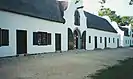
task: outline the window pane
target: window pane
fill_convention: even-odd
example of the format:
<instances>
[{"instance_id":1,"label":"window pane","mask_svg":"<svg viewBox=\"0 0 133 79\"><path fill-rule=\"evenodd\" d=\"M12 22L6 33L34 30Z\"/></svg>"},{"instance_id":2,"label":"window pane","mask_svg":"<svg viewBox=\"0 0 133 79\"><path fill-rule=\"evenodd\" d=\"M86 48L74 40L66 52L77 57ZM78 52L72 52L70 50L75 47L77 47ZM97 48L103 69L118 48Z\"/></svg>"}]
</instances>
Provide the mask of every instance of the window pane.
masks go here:
<instances>
[{"instance_id":1,"label":"window pane","mask_svg":"<svg viewBox=\"0 0 133 79\"><path fill-rule=\"evenodd\" d=\"M2 46L8 46L9 44L9 30L2 29Z\"/></svg>"},{"instance_id":2,"label":"window pane","mask_svg":"<svg viewBox=\"0 0 133 79\"><path fill-rule=\"evenodd\" d=\"M38 32L37 35L38 45L41 45L42 38L41 37L41 32Z\"/></svg>"},{"instance_id":3,"label":"window pane","mask_svg":"<svg viewBox=\"0 0 133 79\"><path fill-rule=\"evenodd\" d=\"M47 32L42 32L41 35L42 36L41 39L41 45L47 45Z\"/></svg>"},{"instance_id":4,"label":"window pane","mask_svg":"<svg viewBox=\"0 0 133 79\"><path fill-rule=\"evenodd\" d=\"M48 33L48 37L47 35L48 40L46 41L48 41L48 45L51 45L51 33Z\"/></svg>"}]
</instances>

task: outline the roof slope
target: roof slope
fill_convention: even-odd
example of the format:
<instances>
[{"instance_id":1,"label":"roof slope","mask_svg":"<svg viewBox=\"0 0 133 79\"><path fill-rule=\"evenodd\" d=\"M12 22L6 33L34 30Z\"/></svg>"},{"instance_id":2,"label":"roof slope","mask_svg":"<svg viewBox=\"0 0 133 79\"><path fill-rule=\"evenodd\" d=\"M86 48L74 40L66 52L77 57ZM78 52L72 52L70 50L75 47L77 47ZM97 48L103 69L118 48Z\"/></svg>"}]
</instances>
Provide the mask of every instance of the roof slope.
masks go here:
<instances>
[{"instance_id":1,"label":"roof slope","mask_svg":"<svg viewBox=\"0 0 133 79\"><path fill-rule=\"evenodd\" d=\"M117 33L117 32L109 22L105 19L92 14L85 11L84 12L84 13L87 18L87 28L91 28L105 31Z\"/></svg>"},{"instance_id":2,"label":"roof slope","mask_svg":"<svg viewBox=\"0 0 133 79\"><path fill-rule=\"evenodd\" d=\"M58 1L54 0L0 0L0 10L4 10L6 11L18 13L23 15L30 16L43 19L54 21L59 22L64 22L64 20L62 16L61 15Z\"/></svg>"},{"instance_id":3,"label":"roof slope","mask_svg":"<svg viewBox=\"0 0 133 79\"><path fill-rule=\"evenodd\" d=\"M128 28L126 28L119 26L119 27L123 32L124 30L124 36L129 36L128 32Z\"/></svg>"}]
</instances>

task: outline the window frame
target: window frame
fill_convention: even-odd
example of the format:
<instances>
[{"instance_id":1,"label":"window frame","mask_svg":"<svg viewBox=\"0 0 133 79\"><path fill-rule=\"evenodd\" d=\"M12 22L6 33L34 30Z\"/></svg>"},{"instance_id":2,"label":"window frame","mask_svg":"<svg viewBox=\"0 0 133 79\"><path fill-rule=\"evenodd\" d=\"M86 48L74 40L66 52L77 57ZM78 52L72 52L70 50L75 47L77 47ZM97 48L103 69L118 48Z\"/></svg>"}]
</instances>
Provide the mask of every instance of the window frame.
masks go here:
<instances>
[{"instance_id":1,"label":"window frame","mask_svg":"<svg viewBox=\"0 0 133 79\"><path fill-rule=\"evenodd\" d=\"M48 41L48 34L52 35L51 34L51 33L44 32L40 31L36 32L33 32L33 45L43 46L47 45L51 45L51 41L52 40ZM47 43L50 42L50 44ZM50 38L51 38L51 37L50 36Z\"/></svg>"}]
</instances>

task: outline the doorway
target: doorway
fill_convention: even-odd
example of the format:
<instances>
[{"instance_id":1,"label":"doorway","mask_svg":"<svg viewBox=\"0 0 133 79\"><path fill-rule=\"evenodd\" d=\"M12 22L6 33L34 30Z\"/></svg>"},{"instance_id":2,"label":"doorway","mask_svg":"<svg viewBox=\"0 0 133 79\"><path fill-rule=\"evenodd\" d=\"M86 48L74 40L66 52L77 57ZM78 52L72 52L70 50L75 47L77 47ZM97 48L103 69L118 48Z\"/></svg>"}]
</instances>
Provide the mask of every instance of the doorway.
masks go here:
<instances>
[{"instance_id":1,"label":"doorway","mask_svg":"<svg viewBox=\"0 0 133 79\"><path fill-rule=\"evenodd\" d=\"M68 50L73 50L74 48L74 39L72 30L69 28L68 29Z\"/></svg>"},{"instance_id":2,"label":"doorway","mask_svg":"<svg viewBox=\"0 0 133 79\"><path fill-rule=\"evenodd\" d=\"M55 36L55 50L57 51L61 51L61 34L56 33Z\"/></svg>"},{"instance_id":3,"label":"doorway","mask_svg":"<svg viewBox=\"0 0 133 79\"><path fill-rule=\"evenodd\" d=\"M17 30L16 33L16 40L17 46L16 44L17 48L17 54L26 54L27 52L27 31L25 30Z\"/></svg>"},{"instance_id":4,"label":"doorway","mask_svg":"<svg viewBox=\"0 0 133 79\"><path fill-rule=\"evenodd\" d=\"M86 32L85 30L82 34L82 49L86 49Z\"/></svg>"},{"instance_id":5,"label":"doorway","mask_svg":"<svg viewBox=\"0 0 133 79\"><path fill-rule=\"evenodd\" d=\"M77 28L74 32L74 49L80 49L81 48L81 44L80 46L81 42L81 37L80 32Z\"/></svg>"},{"instance_id":6,"label":"doorway","mask_svg":"<svg viewBox=\"0 0 133 79\"><path fill-rule=\"evenodd\" d=\"M95 36L95 48L97 48L97 36Z\"/></svg>"}]
</instances>

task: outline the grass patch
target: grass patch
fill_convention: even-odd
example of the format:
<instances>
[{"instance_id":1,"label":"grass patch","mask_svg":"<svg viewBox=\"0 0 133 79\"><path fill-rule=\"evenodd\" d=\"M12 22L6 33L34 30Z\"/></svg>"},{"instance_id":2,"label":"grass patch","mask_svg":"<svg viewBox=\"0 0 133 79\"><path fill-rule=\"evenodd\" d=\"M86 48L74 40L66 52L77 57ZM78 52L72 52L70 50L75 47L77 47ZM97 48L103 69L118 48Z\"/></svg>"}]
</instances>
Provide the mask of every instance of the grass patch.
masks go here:
<instances>
[{"instance_id":1,"label":"grass patch","mask_svg":"<svg viewBox=\"0 0 133 79\"><path fill-rule=\"evenodd\" d=\"M119 60L119 64L118 65L110 66L104 69L99 70L94 74L89 75L85 78L99 79L133 79L133 58L129 58L124 60Z\"/></svg>"}]
</instances>

